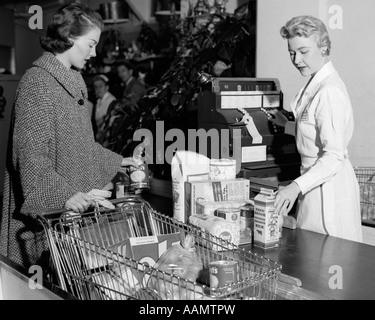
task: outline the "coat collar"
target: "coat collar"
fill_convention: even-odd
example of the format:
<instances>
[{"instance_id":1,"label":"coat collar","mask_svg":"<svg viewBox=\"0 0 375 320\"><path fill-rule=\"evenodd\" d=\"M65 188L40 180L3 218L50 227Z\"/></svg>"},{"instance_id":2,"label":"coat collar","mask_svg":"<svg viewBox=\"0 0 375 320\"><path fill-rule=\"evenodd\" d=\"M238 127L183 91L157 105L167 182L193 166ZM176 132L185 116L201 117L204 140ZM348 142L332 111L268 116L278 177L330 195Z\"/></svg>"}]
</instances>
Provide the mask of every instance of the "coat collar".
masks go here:
<instances>
[{"instance_id":1,"label":"coat collar","mask_svg":"<svg viewBox=\"0 0 375 320\"><path fill-rule=\"evenodd\" d=\"M79 72L72 69L69 70L64 66L62 62L57 59L51 52L44 52L43 55L34 62L33 65L41 68L45 70L51 74L66 90L72 97L77 97L82 95L80 88L77 82L77 75Z\"/></svg>"},{"instance_id":2,"label":"coat collar","mask_svg":"<svg viewBox=\"0 0 375 320\"><path fill-rule=\"evenodd\" d=\"M305 90L305 94L309 95L314 92L320 83L327 77L336 71L331 61L328 61L315 75Z\"/></svg>"}]
</instances>

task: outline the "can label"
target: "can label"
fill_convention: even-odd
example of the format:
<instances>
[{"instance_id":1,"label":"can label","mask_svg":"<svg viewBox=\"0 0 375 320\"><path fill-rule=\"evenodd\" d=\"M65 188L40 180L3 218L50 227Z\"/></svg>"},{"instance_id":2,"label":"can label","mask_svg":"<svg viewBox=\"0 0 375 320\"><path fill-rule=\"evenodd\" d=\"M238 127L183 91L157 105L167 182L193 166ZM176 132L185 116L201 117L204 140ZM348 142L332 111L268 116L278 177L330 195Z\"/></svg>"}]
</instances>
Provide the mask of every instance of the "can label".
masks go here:
<instances>
[{"instance_id":1,"label":"can label","mask_svg":"<svg viewBox=\"0 0 375 320\"><path fill-rule=\"evenodd\" d=\"M232 208L220 208L214 211L214 215L225 219L226 220L230 222L239 222L240 220L240 209Z\"/></svg>"},{"instance_id":2,"label":"can label","mask_svg":"<svg viewBox=\"0 0 375 320\"><path fill-rule=\"evenodd\" d=\"M125 185L121 182L117 182L116 185L116 199L121 198L125 196Z\"/></svg>"},{"instance_id":3,"label":"can label","mask_svg":"<svg viewBox=\"0 0 375 320\"><path fill-rule=\"evenodd\" d=\"M142 163L137 167L130 166L129 170L130 182L130 186L135 189L145 188L149 188L149 179L148 168L147 164Z\"/></svg>"},{"instance_id":4,"label":"can label","mask_svg":"<svg viewBox=\"0 0 375 320\"><path fill-rule=\"evenodd\" d=\"M238 282L238 261L220 260L221 261L216 261L209 263L210 279L210 288L215 289L223 287L229 284Z\"/></svg>"}]
</instances>

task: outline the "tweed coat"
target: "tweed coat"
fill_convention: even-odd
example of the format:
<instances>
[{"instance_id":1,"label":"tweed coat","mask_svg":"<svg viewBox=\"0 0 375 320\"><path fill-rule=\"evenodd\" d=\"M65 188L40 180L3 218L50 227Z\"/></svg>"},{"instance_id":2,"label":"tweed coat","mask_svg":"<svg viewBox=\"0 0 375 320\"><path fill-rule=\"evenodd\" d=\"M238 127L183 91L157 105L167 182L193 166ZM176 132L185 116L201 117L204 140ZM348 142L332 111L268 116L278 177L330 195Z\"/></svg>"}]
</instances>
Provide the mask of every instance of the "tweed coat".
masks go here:
<instances>
[{"instance_id":1,"label":"tweed coat","mask_svg":"<svg viewBox=\"0 0 375 320\"><path fill-rule=\"evenodd\" d=\"M40 223L36 219L35 214L43 210L63 207L68 198L79 192L88 192L95 188L101 189L114 178L121 165L122 157L95 142L89 113L87 88L80 73L72 69L68 70L52 53L45 52L32 66L21 79L16 94L8 145L4 192L3 209L0 232L0 253L26 268L39 262L41 257L48 251L46 238Z\"/></svg>"}]
</instances>

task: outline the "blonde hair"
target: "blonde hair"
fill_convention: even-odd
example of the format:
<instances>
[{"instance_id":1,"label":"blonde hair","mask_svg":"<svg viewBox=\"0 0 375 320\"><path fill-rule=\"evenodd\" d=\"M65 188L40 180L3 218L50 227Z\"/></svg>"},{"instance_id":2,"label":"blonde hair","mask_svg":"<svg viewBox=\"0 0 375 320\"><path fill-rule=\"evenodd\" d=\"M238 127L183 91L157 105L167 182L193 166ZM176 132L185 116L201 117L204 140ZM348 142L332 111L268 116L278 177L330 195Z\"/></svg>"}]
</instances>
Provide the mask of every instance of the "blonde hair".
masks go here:
<instances>
[{"instance_id":1,"label":"blonde hair","mask_svg":"<svg viewBox=\"0 0 375 320\"><path fill-rule=\"evenodd\" d=\"M324 23L319 19L312 16L304 15L306 16L298 16L293 18L286 23L280 30L280 34L284 39L288 39L293 38L297 36L302 37L309 37L313 35L316 36L318 48L327 47L326 55L329 55L331 50L331 43L327 29Z\"/></svg>"}]
</instances>

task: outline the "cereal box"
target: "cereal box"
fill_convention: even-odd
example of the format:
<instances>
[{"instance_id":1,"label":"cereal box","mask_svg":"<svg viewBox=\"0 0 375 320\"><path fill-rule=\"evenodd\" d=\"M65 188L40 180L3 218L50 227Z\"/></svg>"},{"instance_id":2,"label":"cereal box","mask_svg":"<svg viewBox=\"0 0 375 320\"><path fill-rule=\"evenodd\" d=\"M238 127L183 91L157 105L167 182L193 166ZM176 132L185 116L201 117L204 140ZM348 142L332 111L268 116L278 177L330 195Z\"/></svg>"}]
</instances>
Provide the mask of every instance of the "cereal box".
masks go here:
<instances>
[{"instance_id":1,"label":"cereal box","mask_svg":"<svg viewBox=\"0 0 375 320\"><path fill-rule=\"evenodd\" d=\"M196 214L196 203L203 201L214 201L216 202L221 201L244 200L248 200L250 191L250 179L238 178L238 179L217 181L208 180L185 182L185 222L187 222L189 217Z\"/></svg>"}]
</instances>

